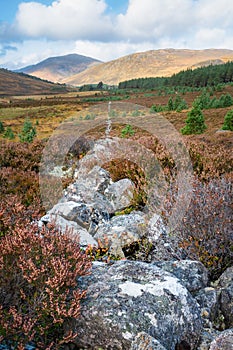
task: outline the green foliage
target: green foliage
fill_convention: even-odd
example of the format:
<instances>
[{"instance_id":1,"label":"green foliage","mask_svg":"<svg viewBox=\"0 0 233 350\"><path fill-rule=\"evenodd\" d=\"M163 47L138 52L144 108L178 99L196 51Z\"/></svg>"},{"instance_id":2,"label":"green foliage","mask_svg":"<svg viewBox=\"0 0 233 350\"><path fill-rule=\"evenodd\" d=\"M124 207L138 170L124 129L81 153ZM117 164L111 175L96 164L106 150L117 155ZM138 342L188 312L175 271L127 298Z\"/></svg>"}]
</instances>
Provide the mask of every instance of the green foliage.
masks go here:
<instances>
[{"instance_id":1,"label":"green foliage","mask_svg":"<svg viewBox=\"0 0 233 350\"><path fill-rule=\"evenodd\" d=\"M150 109L150 113L155 113L160 112L164 110L164 107L161 105L152 105Z\"/></svg>"},{"instance_id":2,"label":"green foliage","mask_svg":"<svg viewBox=\"0 0 233 350\"><path fill-rule=\"evenodd\" d=\"M200 134L204 132L207 127L206 127L203 114L201 110L198 106L194 107L193 107L191 111L188 114L188 116L186 120L186 125L181 129L181 133L185 135L194 134Z\"/></svg>"},{"instance_id":3,"label":"green foliage","mask_svg":"<svg viewBox=\"0 0 233 350\"><path fill-rule=\"evenodd\" d=\"M116 110L112 109L111 109L109 113L109 117L116 117L118 114Z\"/></svg>"},{"instance_id":4,"label":"green foliage","mask_svg":"<svg viewBox=\"0 0 233 350\"><path fill-rule=\"evenodd\" d=\"M20 134L19 133L19 138L21 142L25 142L30 143L33 141L36 136L36 128L32 126L32 124L29 118L28 118L26 119L25 119L23 127Z\"/></svg>"},{"instance_id":5,"label":"green foliage","mask_svg":"<svg viewBox=\"0 0 233 350\"><path fill-rule=\"evenodd\" d=\"M172 97L170 97L168 101L167 107L168 111L173 111L175 109L174 106Z\"/></svg>"},{"instance_id":6,"label":"green foliage","mask_svg":"<svg viewBox=\"0 0 233 350\"><path fill-rule=\"evenodd\" d=\"M15 136L11 128L11 127L8 126L5 131L4 136L3 134L4 138L8 138L8 139L12 140L16 137Z\"/></svg>"},{"instance_id":7,"label":"green foliage","mask_svg":"<svg viewBox=\"0 0 233 350\"><path fill-rule=\"evenodd\" d=\"M134 112L133 110L131 115L134 117L140 116L141 114L139 110L137 109L134 110Z\"/></svg>"},{"instance_id":8,"label":"green foliage","mask_svg":"<svg viewBox=\"0 0 233 350\"><path fill-rule=\"evenodd\" d=\"M221 95L220 100L220 105L222 108L227 107L229 107L233 105L233 99L232 97L229 93L225 95Z\"/></svg>"},{"instance_id":9,"label":"green foliage","mask_svg":"<svg viewBox=\"0 0 233 350\"><path fill-rule=\"evenodd\" d=\"M205 109L209 108L209 107L211 103L210 94L205 91L203 91L203 93L194 100L192 105L193 105L194 108Z\"/></svg>"},{"instance_id":10,"label":"green foliage","mask_svg":"<svg viewBox=\"0 0 233 350\"><path fill-rule=\"evenodd\" d=\"M94 113L89 113L91 114L87 114L84 118L84 120L94 120L96 116L95 115Z\"/></svg>"},{"instance_id":11,"label":"green foliage","mask_svg":"<svg viewBox=\"0 0 233 350\"><path fill-rule=\"evenodd\" d=\"M223 130L228 130L233 131L233 110L229 110L231 111L228 111L226 115L225 114L224 123L222 129Z\"/></svg>"},{"instance_id":12,"label":"green foliage","mask_svg":"<svg viewBox=\"0 0 233 350\"><path fill-rule=\"evenodd\" d=\"M5 130L5 128L3 122L0 121L0 134L4 132Z\"/></svg>"},{"instance_id":13,"label":"green foliage","mask_svg":"<svg viewBox=\"0 0 233 350\"><path fill-rule=\"evenodd\" d=\"M120 82L118 87L121 89L131 88L144 89L160 89L163 87L195 87L218 86L221 90L221 84L225 84L233 81L233 62L229 62L219 65L210 65L206 67L197 68L193 70L189 69L180 72L169 77L144 78L134 79L128 81ZM175 93L168 90L164 93Z\"/></svg>"},{"instance_id":14,"label":"green foliage","mask_svg":"<svg viewBox=\"0 0 233 350\"><path fill-rule=\"evenodd\" d=\"M201 92L203 93L197 97L193 102L193 107L199 107L200 109L219 108L223 108L228 107L233 105L233 99L231 95L229 93L221 95L219 99L215 98L217 97L210 98L210 93L205 90L205 91Z\"/></svg>"},{"instance_id":15,"label":"green foliage","mask_svg":"<svg viewBox=\"0 0 233 350\"><path fill-rule=\"evenodd\" d=\"M128 136L132 136L136 133L135 132L130 124L127 124L121 131L121 137L123 138Z\"/></svg>"}]
</instances>

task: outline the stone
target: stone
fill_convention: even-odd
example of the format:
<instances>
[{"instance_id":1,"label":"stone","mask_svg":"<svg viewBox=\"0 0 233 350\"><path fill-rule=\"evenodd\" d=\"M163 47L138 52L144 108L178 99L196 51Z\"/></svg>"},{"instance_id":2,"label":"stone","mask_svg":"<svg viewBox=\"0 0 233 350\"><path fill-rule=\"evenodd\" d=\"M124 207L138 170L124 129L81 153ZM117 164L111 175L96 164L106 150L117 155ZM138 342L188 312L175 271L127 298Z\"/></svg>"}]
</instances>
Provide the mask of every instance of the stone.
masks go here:
<instances>
[{"instance_id":1,"label":"stone","mask_svg":"<svg viewBox=\"0 0 233 350\"><path fill-rule=\"evenodd\" d=\"M164 346L162 346L160 342L148 334L144 332L140 332L136 337L132 343L130 349L131 350L166 350Z\"/></svg>"},{"instance_id":2,"label":"stone","mask_svg":"<svg viewBox=\"0 0 233 350\"><path fill-rule=\"evenodd\" d=\"M149 239L153 242L158 240L161 236L165 236L167 235L167 231L165 226L160 215L154 214L150 219L148 223L148 235Z\"/></svg>"},{"instance_id":3,"label":"stone","mask_svg":"<svg viewBox=\"0 0 233 350\"><path fill-rule=\"evenodd\" d=\"M212 328L204 328L203 333L202 331L200 342L198 346L197 350L208 350L210 349L210 345L213 340L218 336L220 332L211 327Z\"/></svg>"},{"instance_id":4,"label":"stone","mask_svg":"<svg viewBox=\"0 0 233 350\"><path fill-rule=\"evenodd\" d=\"M62 233L68 231L68 233L72 239L77 241L80 245L82 248L86 248L88 245L97 246L98 246L98 244L96 240L91 236L87 230L76 223L76 222L64 219L63 217L57 214L47 214L47 215L41 218L40 221L43 224L54 223L56 227L60 229ZM39 224L40 228L41 224Z\"/></svg>"},{"instance_id":5,"label":"stone","mask_svg":"<svg viewBox=\"0 0 233 350\"><path fill-rule=\"evenodd\" d=\"M227 330L222 332L211 342L209 350L233 350L233 329L229 329Z\"/></svg>"},{"instance_id":6,"label":"stone","mask_svg":"<svg viewBox=\"0 0 233 350\"><path fill-rule=\"evenodd\" d=\"M152 263L175 275L186 288L192 293L197 291L206 287L208 283L208 271L202 263L198 261L188 260L176 260L171 261L167 261L155 262Z\"/></svg>"},{"instance_id":7,"label":"stone","mask_svg":"<svg viewBox=\"0 0 233 350\"><path fill-rule=\"evenodd\" d=\"M49 211L47 215L52 215L54 218L57 214L69 221L74 221L80 226L86 229L90 234L94 234L99 224L109 220L109 215L107 211L104 211L104 205L102 208L103 210L97 208L101 206L95 203L91 204L80 203L73 201L69 201L63 202L57 204Z\"/></svg>"},{"instance_id":8,"label":"stone","mask_svg":"<svg viewBox=\"0 0 233 350\"><path fill-rule=\"evenodd\" d=\"M78 171L76 174L77 179L77 183L79 182L84 184L86 188L93 191L94 192L99 192L103 194L105 190L108 186L112 184L112 181L109 172L97 165L96 165L86 174L81 173L80 175Z\"/></svg>"},{"instance_id":9,"label":"stone","mask_svg":"<svg viewBox=\"0 0 233 350\"><path fill-rule=\"evenodd\" d=\"M218 291L214 288L210 287L205 287L207 288L202 289L195 295L195 299L196 299L201 308L201 313L205 326L211 326L209 322L214 322L217 317L218 317L219 305L219 295Z\"/></svg>"},{"instance_id":10,"label":"stone","mask_svg":"<svg viewBox=\"0 0 233 350\"><path fill-rule=\"evenodd\" d=\"M73 200L79 202L89 203L93 202L96 192L103 194L105 190L112 182L109 172L103 169L98 166L94 166L87 174L82 174L81 177L78 171L75 176L78 177L75 182L68 186L64 193L63 201L69 200Z\"/></svg>"},{"instance_id":11,"label":"stone","mask_svg":"<svg viewBox=\"0 0 233 350\"><path fill-rule=\"evenodd\" d=\"M124 254L122 250L123 247L128 245L139 240L145 234L146 226L145 227L144 213L134 211L127 215L121 215L112 217L109 221L99 225L98 229L94 237L97 241L98 239L104 243L107 237L108 242L109 250L111 254L117 256L124 257Z\"/></svg>"},{"instance_id":12,"label":"stone","mask_svg":"<svg viewBox=\"0 0 233 350\"><path fill-rule=\"evenodd\" d=\"M81 226L87 229L88 229L90 224L91 218L91 208L87 206L87 205L83 203L79 203L72 201L68 201L68 202L56 204L48 213L48 214L52 215L56 215L57 214L68 220L76 222Z\"/></svg>"},{"instance_id":13,"label":"stone","mask_svg":"<svg viewBox=\"0 0 233 350\"><path fill-rule=\"evenodd\" d=\"M144 332L161 343L164 348L170 350L181 349L185 343L192 350L196 349L202 329L200 311L197 303L188 291L179 281L176 277L154 265L136 261L118 261L111 264L93 264L92 274L78 279L79 288L87 290L87 296L82 304L80 317L76 320L79 333L75 342L80 348L93 349L129 349L139 332Z\"/></svg>"},{"instance_id":14,"label":"stone","mask_svg":"<svg viewBox=\"0 0 233 350\"><path fill-rule=\"evenodd\" d=\"M133 182L131 180L127 179L122 179L108 186L104 192L105 197L108 199L114 209L114 211L120 211L128 207L132 204L133 196L134 196L135 186Z\"/></svg>"},{"instance_id":15,"label":"stone","mask_svg":"<svg viewBox=\"0 0 233 350\"><path fill-rule=\"evenodd\" d=\"M220 302L220 309L224 317L224 322L227 328L232 328L233 326L233 266L227 269L220 277L219 282L219 286L221 287Z\"/></svg>"}]
</instances>

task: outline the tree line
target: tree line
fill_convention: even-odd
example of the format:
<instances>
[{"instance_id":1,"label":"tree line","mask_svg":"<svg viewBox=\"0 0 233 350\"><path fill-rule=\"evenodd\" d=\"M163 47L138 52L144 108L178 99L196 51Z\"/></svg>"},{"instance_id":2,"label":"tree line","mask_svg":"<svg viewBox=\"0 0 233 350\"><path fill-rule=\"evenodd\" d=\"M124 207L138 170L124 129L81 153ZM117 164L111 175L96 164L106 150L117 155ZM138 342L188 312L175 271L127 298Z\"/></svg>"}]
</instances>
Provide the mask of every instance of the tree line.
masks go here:
<instances>
[{"instance_id":1,"label":"tree line","mask_svg":"<svg viewBox=\"0 0 233 350\"><path fill-rule=\"evenodd\" d=\"M183 70L178 73L174 74L170 77L157 77L143 78L133 79L126 81L120 82L118 86L119 89L133 88L148 89L154 89L164 87L177 86L202 87L211 86L215 86L219 84L224 84L228 83L233 82L233 62L228 62L224 64L215 65L211 65L204 67L197 68L193 70L191 69Z\"/></svg>"}]
</instances>

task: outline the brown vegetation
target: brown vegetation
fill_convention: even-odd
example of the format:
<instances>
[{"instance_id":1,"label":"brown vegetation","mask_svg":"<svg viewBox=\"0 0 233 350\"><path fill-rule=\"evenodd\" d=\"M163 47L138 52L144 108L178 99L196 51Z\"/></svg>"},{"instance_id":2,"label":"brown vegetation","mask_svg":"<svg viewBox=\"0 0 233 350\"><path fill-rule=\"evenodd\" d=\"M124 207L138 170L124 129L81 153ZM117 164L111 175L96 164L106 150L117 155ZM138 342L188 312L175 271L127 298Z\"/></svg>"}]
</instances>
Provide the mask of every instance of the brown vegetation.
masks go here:
<instances>
[{"instance_id":1,"label":"brown vegetation","mask_svg":"<svg viewBox=\"0 0 233 350\"><path fill-rule=\"evenodd\" d=\"M213 60L219 59L221 63L232 60L233 58L233 51L229 50L217 50L213 49L205 50L188 50L162 49L160 50L154 50L128 55L106 63L99 64L98 66L92 67L80 73L65 79L62 82L74 85L90 84L102 81L107 84L117 85L119 82L137 78L169 76L182 70L185 70L194 66L205 66L207 61L211 62Z\"/></svg>"}]
</instances>

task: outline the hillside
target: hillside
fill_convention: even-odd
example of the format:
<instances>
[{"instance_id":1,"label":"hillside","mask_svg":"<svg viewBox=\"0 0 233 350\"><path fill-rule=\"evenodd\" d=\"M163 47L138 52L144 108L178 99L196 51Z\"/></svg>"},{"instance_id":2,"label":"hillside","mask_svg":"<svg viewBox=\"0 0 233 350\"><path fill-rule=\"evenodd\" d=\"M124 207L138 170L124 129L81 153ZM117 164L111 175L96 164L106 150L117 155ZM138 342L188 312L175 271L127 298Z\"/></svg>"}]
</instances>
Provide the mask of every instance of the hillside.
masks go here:
<instances>
[{"instance_id":1,"label":"hillside","mask_svg":"<svg viewBox=\"0 0 233 350\"><path fill-rule=\"evenodd\" d=\"M49 80L55 82L59 82L65 78L81 72L90 67L97 65L102 62L95 59L88 57L76 54L69 54L69 55L53 57L48 58L42 61L37 64L21 68L16 72L21 72L29 74L37 77L43 79Z\"/></svg>"},{"instance_id":2,"label":"hillside","mask_svg":"<svg viewBox=\"0 0 233 350\"><path fill-rule=\"evenodd\" d=\"M44 94L48 94L62 92L68 91L65 85L57 84L47 81L42 80L22 73L17 73L4 69L0 69L0 96L24 95Z\"/></svg>"},{"instance_id":3,"label":"hillside","mask_svg":"<svg viewBox=\"0 0 233 350\"><path fill-rule=\"evenodd\" d=\"M63 79L62 82L73 85L93 84L102 81L107 84L111 84L115 85L122 81L129 80L134 78L170 76L175 73L188 68L204 66L212 63L217 64L233 60L233 50L211 49L202 50L172 49L162 49L160 50L154 50L132 54L109 62L100 64L97 66L89 68L86 70L71 77Z\"/></svg>"}]
</instances>

